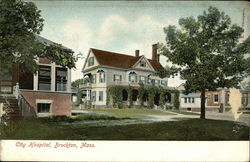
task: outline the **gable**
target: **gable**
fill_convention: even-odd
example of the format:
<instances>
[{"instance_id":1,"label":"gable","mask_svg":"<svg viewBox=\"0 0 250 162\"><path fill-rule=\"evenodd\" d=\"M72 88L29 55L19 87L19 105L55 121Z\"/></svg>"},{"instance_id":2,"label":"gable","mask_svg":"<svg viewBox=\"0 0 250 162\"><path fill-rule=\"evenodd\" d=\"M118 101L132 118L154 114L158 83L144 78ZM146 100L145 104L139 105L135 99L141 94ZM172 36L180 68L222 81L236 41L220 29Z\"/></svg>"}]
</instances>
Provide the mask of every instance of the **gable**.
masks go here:
<instances>
[{"instance_id":1,"label":"gable","mask_svg":"<svg viewBox=\"0 0 250 162\"><path fill-rule=\"evenodd\" d=\"M133 65L133 68L141 69L145 70L149 70L154 71L154 69L149 61L143 56Z\"/></svg>"},{"instance_id":2,"label":"gable","mask_svg":"<svg viewBox=\"0 0 250 162\"><path fill-rule=\"evenodd\" d=\"M84 64L82 71L86 70L99 65L99 63L94 54L92 51L93 50L90 50Z\"/></svg>"}]
</instances>

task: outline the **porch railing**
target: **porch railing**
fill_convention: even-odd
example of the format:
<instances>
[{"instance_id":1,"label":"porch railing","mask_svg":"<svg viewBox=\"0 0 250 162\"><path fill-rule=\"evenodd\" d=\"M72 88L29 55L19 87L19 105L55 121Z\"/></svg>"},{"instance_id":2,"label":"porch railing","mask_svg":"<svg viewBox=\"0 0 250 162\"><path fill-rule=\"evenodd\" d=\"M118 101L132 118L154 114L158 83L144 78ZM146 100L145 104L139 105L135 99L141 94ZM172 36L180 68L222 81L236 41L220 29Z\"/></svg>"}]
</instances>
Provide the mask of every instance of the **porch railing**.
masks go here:
<instances>
[{"instance_id":1,"label":"porch railing","mask_svg":"<svg viewBox=\"0 0 250 162\"><path fill-rule=\"evenodd\" d=\"M19 86L18 82L15 87L14 85L13 92L13 93L18 101L18 105L21 110L22 114L22 116L26 117L31 116L36 116L35 108L32 106L30 104L20 92Z\"/></svg>"}]
</instances>

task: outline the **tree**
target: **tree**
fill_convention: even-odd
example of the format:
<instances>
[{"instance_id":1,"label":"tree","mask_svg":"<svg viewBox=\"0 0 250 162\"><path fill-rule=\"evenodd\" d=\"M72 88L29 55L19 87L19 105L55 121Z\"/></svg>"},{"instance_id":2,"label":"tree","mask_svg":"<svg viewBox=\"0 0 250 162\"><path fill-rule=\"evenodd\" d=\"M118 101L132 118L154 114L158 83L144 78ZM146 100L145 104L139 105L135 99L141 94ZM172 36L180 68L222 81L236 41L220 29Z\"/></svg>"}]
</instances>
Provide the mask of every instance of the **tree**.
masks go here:
<instances>
[{"instance_id":1,"label":"tree","mask_svg":"<svg viewBox=\"0 0 250 162\"><path fill-rule=\"evenodd\" d=\"M79 88L80 85L86 83L85 79L83 77L82 79L78 79L72 82L71 85L73 87Z\"/></svg>"},{"instance_id":2,"label":"tree","mask_svg":"<svg viewBox=\"0 0 250 162\"><path fill-rule=\"evenodd\" d=\"M64 67L73 68L75 67L75 63L77 59L73 54L73 51L62 46L63 45L58 44L39 40L39 35L43 28L43 20L40 14L41 11L36 7L34 3L30 2L24 2L20 0L0 0L0 65L7 68L7 65L16 64L23 64L32 71L35 72L37 69L37 65L35 61L36 58L41 57L46 58Z\"/></svg>"},{"instance_id":3,"label":"tree","mask_svg":"<svg viewBox=\"0 0 250 162\"><path fill-rule=\"evenodd\" d=\"M239 40L243 32L242 28L235 24L231 25L230 17L223 12L220 12L216 7L209 7L207 12L205 11L195 19L193 17L181 18L179 20L180 30L175 26L170 25L164 28L164 31L166 35L166 44L161 49L161 54L166 56L168 60L172 62L172 64L179 68L179 72L182 79L186 80L184 85L187 93L197 91L201 92L201 113L200 118L205 119L205 92L209 90L214 90L220 87L237 87L239 82L242 81L250 67L247 66L249 59L244 58L244 54L249 51L249 37L246 42L240 43Z\"/></svg>"}]
</instances>

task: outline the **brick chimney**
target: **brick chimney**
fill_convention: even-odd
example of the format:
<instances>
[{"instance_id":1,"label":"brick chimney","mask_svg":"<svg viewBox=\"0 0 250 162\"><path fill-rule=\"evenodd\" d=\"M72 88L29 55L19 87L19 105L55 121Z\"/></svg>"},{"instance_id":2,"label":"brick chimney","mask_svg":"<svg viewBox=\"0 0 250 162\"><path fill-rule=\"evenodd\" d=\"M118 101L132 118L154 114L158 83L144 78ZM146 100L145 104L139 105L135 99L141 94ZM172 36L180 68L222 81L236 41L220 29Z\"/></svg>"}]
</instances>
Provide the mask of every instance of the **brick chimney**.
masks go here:
<instances>
[{"instance_id":1,"label":"brick chimney","mask_svg":"<svg viewBox=\"0 0 250 162\"><path fill-rule=\"evenodd\" d=\"M135 50L135 56L138 57L139 57L140 50L139 52L139 50Z\"/></svg>"},{"instance_id":2,"label":"brick chimney","mask_svg":"<svg viewBox=\"0 0 250 162\"><path fill-rule=\"evenodd\" d=\"M160 54L157 54L157 62L160 62Z\"/></svg>"},{"instance_id":3,"label":"brick chimney","mask_svg":"<svg viewBox=\"0 0 250 162\"><path fill-rule=\"evenodd\" d=\"M157 61L158 60L157 51L157 44L153 44L152 47L152 59L153 61Z\"/></svg>"}]
</instances>

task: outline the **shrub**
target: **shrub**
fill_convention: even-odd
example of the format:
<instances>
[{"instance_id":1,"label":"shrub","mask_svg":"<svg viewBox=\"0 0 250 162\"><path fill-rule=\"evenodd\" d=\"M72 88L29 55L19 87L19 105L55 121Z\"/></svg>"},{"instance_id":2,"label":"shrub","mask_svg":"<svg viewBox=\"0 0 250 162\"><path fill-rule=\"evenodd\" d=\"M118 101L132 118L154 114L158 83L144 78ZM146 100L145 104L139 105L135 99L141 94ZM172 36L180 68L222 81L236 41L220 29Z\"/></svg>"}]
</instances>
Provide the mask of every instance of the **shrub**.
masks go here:
<instances>
[{"instance_id":1,"label":"shrub","mask_svg":"<svg viewBox=\"0 0 250 162\"><path fill-rule=\"evenodd\" d=\"M112 116L101 114L80 114L82 115L78 115L76 118L76 120L119 120L121 119L114 116Z\"/></svg>"}]
</instances>

